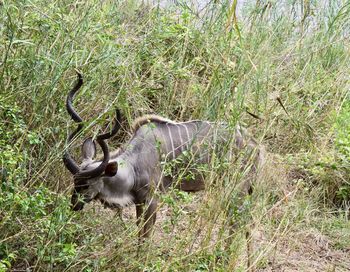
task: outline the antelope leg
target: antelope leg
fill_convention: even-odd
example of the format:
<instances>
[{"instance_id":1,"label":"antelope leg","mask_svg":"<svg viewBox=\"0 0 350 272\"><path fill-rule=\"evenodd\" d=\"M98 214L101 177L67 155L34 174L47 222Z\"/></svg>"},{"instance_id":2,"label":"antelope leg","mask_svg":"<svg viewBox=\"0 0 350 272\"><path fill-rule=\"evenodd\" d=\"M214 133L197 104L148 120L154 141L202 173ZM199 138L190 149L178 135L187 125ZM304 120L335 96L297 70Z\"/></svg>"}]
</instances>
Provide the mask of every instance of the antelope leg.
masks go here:
<instances>
[{"instance_id":1,"label":"antelope leg","mask_svg":"<svg viewBox=\"0 0 350 272\"><path fill-rule=\"evenodd\" d=\"M153 199L148 203L146 211L144 215L144 231L142 237L146 238L150 236L151 232L156 220L156 214L157 204L158 204L157 200Z\"/></svg>"},{"instance_id":2,"label":"antelope leg","mask_svg":"<svg viewBox=\"0 0 350 272\"><path fill-rule=\"evenodd\" d=\"M251 232L249 228L249 226L247 226L246 233L245 232L247 247L247 271L252 272L254 271L254 267L252 265L252 237Z\"/></svg>"},{"instance_id":3,"label":"antelope leg","mask_svg":"<svg viewBox=\"0 0 350 272\"><path fill-rule=\"evenodd\" d=\"M136 214L137 220L136 222L139 229L138 233L139 239L140 240L143 235L143 231L142 218L144 203L140 204L136 204Z\"/></svg>"}]
</instances>

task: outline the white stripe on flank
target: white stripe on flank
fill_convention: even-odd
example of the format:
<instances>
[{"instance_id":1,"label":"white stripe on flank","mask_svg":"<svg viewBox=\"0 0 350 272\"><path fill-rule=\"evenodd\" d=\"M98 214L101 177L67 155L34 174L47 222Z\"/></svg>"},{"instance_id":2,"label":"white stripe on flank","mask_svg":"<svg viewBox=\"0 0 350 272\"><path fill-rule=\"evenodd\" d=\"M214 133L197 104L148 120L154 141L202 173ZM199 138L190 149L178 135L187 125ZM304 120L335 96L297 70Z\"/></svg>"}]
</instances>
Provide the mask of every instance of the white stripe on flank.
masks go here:
<instances>
[{"instance_id":1,"label":"white stripe on flank","mask_svg":"<svg viewBox=\"0 0 350 272\"><path fill-rule=\"evenodd\" d=\"M180 140L180 146L179 146L180 148L181 154L183 150L183 146L185 143L183 141L180 128L179 125L180 124L176 124L177 129L179 134Z\"/></svg>"},{"instance_id":2,"label":"white stripe on flank","mask_svg":"<svg viewBox=\"0 0 350 272\"><path fill-rule=\"evenodd\" d=\"M183 144L190 142L190 138L187 126L186 125L181 123L181 124L185 129L187 135L187 139L185 143Z\"/></svg>"},{"instance_id":3,"label":"white stripe on flank","mask_svg":"<svg viewBox=\"0 0 350 272\"><path fill-rule=\"evenodd\" d=\"M172 136L171 131L168 125L168 123L166 123L166 125L168 129L170 139L172 148L172 151L171 151L173 154L173 159L175 159L175 150Z\"/></svg>"}]
</instances>

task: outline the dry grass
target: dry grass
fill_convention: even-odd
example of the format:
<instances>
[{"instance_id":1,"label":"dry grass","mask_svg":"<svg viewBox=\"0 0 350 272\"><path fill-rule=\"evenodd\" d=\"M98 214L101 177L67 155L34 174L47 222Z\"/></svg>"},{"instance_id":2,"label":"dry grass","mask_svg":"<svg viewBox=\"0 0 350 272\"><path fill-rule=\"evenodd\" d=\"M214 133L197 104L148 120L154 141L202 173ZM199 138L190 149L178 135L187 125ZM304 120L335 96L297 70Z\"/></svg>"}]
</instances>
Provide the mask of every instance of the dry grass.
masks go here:
<instances>
[{"instance_id":1,"label":"dry grass","mask_svg":"<svg viewBox=\"0 0 350 272\"><path fill-rule=\"evenodd\" d=\"M0 46L0 179L0 271L204 271L245 271L247 259L245 233L248 228L253 232L253 262L258 271L340 271L349 269L350 228L348 218L350 193L349 174L350 151L349 96L350 45L349 40L350 5L345 1L276 1L254 1L235 18L235 7L213 0L200 17L184 4L175 10L144 6L134 1L90 1L1 1L0 6L0 35L3 42ZM238 170L232 167L224 173L211 172L208 179L209 189L196 195L171 191L161 197L162 202L153 238L144 244L137 255L137 230L132 209L124 212L124 225L114 213L95 203L81 213L71 213L69 206L71 179L61 161L68 128L71 124L64 109L65 96L75 80L74 67L84 73L85 84L74 105L87 121L84 135L96 134L106 120L111 120L115 107L120 107L125 117L123 131L109 146L118 147L130 133L130 125L137 116L155 113L174 120L204 119L248 126L255 137L265 144L270 155L265 173L261 174L251 199L247 198L245 209L238 217L239 226L233 236L229 237L227 214L234 205L232 188L241 181Z\"/></svg>"}]
</instances>

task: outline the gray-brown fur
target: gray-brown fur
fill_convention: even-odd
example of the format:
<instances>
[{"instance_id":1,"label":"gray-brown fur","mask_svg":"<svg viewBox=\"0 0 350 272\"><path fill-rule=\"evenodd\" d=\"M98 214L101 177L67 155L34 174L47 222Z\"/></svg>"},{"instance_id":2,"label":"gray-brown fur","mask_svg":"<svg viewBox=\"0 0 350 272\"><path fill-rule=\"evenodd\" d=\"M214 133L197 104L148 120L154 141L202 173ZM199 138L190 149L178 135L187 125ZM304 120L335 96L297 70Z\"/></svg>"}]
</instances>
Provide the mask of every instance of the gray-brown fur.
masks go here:
<instances>
[{"instance_id":1,"label":"gray-brown fur","mask_svg":"<svg viewBox=\"0 0 350 272\"><path fill-rule=\"evenodd\" d=\"M246 164L252 164L251 172L255 172L263 160L264 149L243 129L238 126L231 128L224 124L197 120L186 122L176 122L156 116L147 116L137 119L133 126L133 133L130 141L111 157L105 141L115 135L120 127L120 112L117 111L116 123L111 132L97 136L97 141L104 153L102 161L94 160L96 153L96 144L89 137L82 146L82 162L79 166L66 150L63 159L67 168L74 176L75 187L72 197L72 206L74 210L81 210L85 203L95 200L99 200L107 207L115 207L128 205L132 203L136 205L138 222L143 221L141 216L143 213L144 226L140 232L140 236L148 236L155 220L157 201L151 191L156 190L165 190L172 185L177 186L186 191L197 191L205 188L205 178L200 171L195 172L195 179L191 181L180 181L175 185L177 170L193 171L195 165L204 163L209 164L214 153L216 158L227 159L233 163L239 162L242 167ZM75 93L82 84L82 78L80 74L78 82L69 94L67 100L67 110L72 117L79 125L75 132L70 135L69 142L82 128L81 124L82 120L72 106L72 100ZM175 160L181 162L174 167L175 173L170 174L165 171L166 165L171 164ZM249 180L241 187L242 193L248 193L251 188L251 181ZM142 213L145 205L146 211Z\"/></svg>"},{"instance_id":2,"label":"gray-brown fur","mask_svg":"<svg viewBox=\"0 0 350 272\"><path fill-rule=\"evenodd\" d=\"M162 162L171 162L186 151L191 154L191 159L183 162L186 164L209 163L213 152L223 156L238 156L239 151L256 149L254 168L258 167L263 155L262 149L257 144L244 130L238 127L230 129L224 125L202 121L194 121L179 123L158 118L146 119L136 126L136 130L130 140L119 153L117 157L111 159L110 163L118 163L118 171L113 177L101 177L99 181L93 180L95 191L90 198L85 198L86 203L93 199L98 199L106 205L113 206L117 205L121 206L134 203L138 206L138 212L145 203L148 208L145 214L145 221L154 222L156 201L150 193L154 189L165 190L174 183L173 177L164 175ZM204 189L205 185L202 175L198 172L197 179L189 181L179 181L178 187L187 191L196 191ZM141 235L147 235L152 224L147 223ZM250 181L241 189L247 192L251 186ZM95 167L99 162L92 162L84 167ZM184 164L178 167L184 169ZM96 184L104 183L97 187Z\"/></svg>"},{"instance_id":3,"label":"gray-brown fur","mask_svg":"<svg viewBox=\"0 0 350 272\"><path fill-rule=\"evenodd\" d=\"M156 201L150 193L154 189L165 190L174 183L173 177L164 175L161 162L170 162L177 158L186 151L192 155L191 160L183 162L188 164L209 163L213 152L223 156L237 156L240 151L246 152L255 150L254 168L258 167L262 159L263 151L251 137L241 128L230 129L224 125L220 125L204 121L193 121L180 123L170 122L156 118L138 125L131 139L119 152L118 156L111 159L110 163L118 163L118 172L112 177L101 177L87 182L90 186L90 192L84 196L86 203L93 199L98 199L108 207L127 205L133 203L137 204L138 214L143 205L148 206L145 216L145 222L155 222ZM186 191L196 191L204 189L205 183L200 172L195 180L189 180L179 181L178 187ZM147 223L140 235L147 236L153 224ZM90 162L84 166L87 170L94 167L100 163L89 158ZM242 189L246 194L251 187L250 180L243 185ZM84 150L85 154L93 154ZM178 167L184 169L183 164Z\"/></svg>"}]
</instances>

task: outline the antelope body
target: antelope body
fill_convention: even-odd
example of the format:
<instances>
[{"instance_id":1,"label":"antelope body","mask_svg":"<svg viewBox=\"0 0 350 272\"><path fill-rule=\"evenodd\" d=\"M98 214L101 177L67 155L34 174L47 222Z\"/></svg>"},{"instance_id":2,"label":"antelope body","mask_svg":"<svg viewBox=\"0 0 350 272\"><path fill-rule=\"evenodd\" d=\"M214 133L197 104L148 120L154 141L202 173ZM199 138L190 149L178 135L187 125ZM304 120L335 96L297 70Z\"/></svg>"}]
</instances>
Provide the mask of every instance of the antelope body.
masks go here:
<instances>
[{"instance_id":1,"label":"antelope body","mask_svg":"<svg viewBox=\"0 0 350 272\"><path fill-rule=\"evenodd\" d=\"M148 236L155 221L157 201L151 192L155 190L163 191L172 185L186 191L197 191L205 188L204 179L200 172L192 169L195 164L208 164L213 159L213 155L231 157L238 156L241 151L252 153L253 170L257 169L263 158L263 149L239 126L231 130L227 125L198 120L178 123L158 116L145 116L136 120L133 126L133 134L128 143L120 150L110 155L105 140L115 135L120 127L120 114L117 110L116 124L109 133L97 136L96 141L101 147L104 155L102 160L94 160L96 153L95 141L89 138L84 141L82 148L83 162L78 166L66 150L63 159L65 165L74 176L74 190L71 201L73 210L83 210L84 204L94 200L99 200L108 207L122 207L135 203L138 224L142 221L143 214L144 225L140 232L141 237ZM72 100L75 93L82 85L82 77L78 73L79 81L67 97L67 110L71 116L79 125L75 132L69 137L69 142L82 130L82 120L72 107ZM164 164L173 162L175 160L180 160L175 166L175 171L180 169L185 172L193 172L193 179L176 182L173 176L164 171ZM251 188L251 182L247 181L242 190L248 192Z\"/></svg>"}]
</instances>

